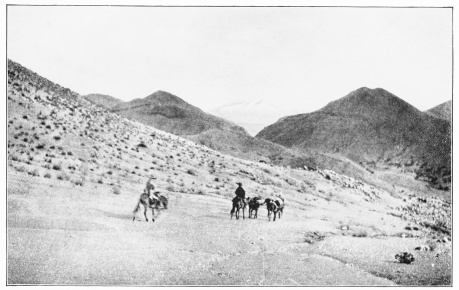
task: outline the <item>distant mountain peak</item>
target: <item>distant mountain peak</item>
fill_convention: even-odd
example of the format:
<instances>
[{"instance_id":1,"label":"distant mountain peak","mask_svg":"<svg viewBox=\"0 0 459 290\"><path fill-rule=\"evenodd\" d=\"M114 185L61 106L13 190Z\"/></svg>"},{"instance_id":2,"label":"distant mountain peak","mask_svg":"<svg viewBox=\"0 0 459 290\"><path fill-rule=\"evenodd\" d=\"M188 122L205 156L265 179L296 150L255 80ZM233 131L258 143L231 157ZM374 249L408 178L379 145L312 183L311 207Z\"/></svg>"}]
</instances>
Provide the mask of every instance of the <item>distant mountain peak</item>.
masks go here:
<instances>
[{"instance_id":1,"label":"distant mountain peak","mask_svg":"<svg viewBox=\"0 0 459 290\"><path fill-rule=\"evenodd\" d=\"M451 121L452 107L452 100L450 100L448 101L443 103L437 106L426 111L424 112L427 113L427 114L441 119L448 120L450 123Z\"/></svg>"},{"instance_id":2,"label":"distant mountain peak","mask_svg":"<svg viewBox=\"0 0 459 290\"><path fill-rule=\"evenodd\" d=\"M389 92L381 88L371 89L366 87L362 87L337 100L331 102L319 111L322 112L328 112L343 115L354 115L356 114L364 116L364 115L368 116L386 118L392 118L410 111L411 114L420 114L420 111L408 103Z\"/></svg>"},{"instance_id":3,"label":"distant mountain peak","mask_svg":"<svg viewBox=\"0 0 459 290\"><path fill-rule=\"evenodd\" d=\"M147 101L152 101L170 104L173 103L185 105L183 104L189 104L185 102L185 101L178 97L168 92L160 90L156 91L143 99Z\"/></svg>"}]
</instances>

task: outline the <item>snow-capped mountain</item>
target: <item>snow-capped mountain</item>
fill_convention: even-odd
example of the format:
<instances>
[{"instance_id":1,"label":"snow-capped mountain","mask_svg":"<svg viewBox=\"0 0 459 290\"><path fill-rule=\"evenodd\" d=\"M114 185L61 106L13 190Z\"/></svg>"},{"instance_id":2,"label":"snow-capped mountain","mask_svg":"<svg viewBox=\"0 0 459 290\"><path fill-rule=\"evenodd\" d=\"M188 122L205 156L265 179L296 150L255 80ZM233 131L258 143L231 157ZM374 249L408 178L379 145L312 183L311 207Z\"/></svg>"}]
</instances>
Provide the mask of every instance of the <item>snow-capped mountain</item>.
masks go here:
<instances>
[{"instance_id":1,"label":"snow-capped mountain","mask_svg":"<svg viewBox=\"0 0 459 290\"><path fill-rule=\"evenodd\" d=\"M209 113L216 116L229 120L246 129L248 133L254 136L265 127L274 123L280 118L286 116L287 112L285 109L277 107L267 102L259 100L260 101L253 101L239 102L226 105L213 109Z\"/></svg>"}]
</instances>

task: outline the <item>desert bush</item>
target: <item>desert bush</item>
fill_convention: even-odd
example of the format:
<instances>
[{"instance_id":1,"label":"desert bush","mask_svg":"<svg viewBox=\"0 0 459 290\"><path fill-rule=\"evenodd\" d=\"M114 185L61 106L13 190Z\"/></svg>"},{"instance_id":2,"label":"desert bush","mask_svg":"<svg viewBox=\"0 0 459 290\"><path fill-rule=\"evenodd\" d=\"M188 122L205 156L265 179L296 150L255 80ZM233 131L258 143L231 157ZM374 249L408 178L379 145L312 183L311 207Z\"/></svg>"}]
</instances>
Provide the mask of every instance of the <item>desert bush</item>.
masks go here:
<instances>
[{"instance_id":1,"label":"desert bush","mask_svg":"<svg viewBox=\"0 0 459 290\"><path fill-rule=\"evenodd\" d=\"M39 170L35 169L28 172L28 174L32 176L40 176L38 171Z\"/></svg>"},{"instance_id":2,"label":"desert bush","mask_svg":"<svg viewBox=\"0 0 459 290\"><path fill-rule=\"evenodd\" d=\"M53 136L54 139L58 141L61 140L61 136Z\"/></svg>"},{"instance_id":3,"label":"desert bush","mask_svg":"<svg viewBox=\"0 0 459 290\"><path fill-rule=\"evenodd\" d=\"M59 180L69 180L70 178L68 175L63 172L61 174L57 175L56 179L57 178Z\"/></svg>"},{"instance_id":4,"label":"desert bush","mask_svg":"<svg viewBox=\"0 0 459 290\"><path fill-rule=\"evenodd\" d=\"M352 236L355 237L367 237L368 235L367 231L363 229L358 229L360 230L357 230L353 232L352 231Z\"/></svg>"},{"instance_id":5,"label":"desert bush","mask_svg":"<svg viewBox=\"0 0 459 290\"><path fill-rule=\"evenodd\" d=\"M69 152L68 150L67 155L72 156L73 156L73 154L70 150Z\"/></svg>"},{"instance_id":6,"label":"desert bush","mask_svg":"<svg viewBox=\"0 0 459 290\"><path fill-rule=\"evenodd\" d=\"M26 170L24 166L19 166L15 168L16 170L16 171L20 172L24 172Z\"/></svg>"},{"instance_id":7,"label":"desert bush","mask_svg":"<svg viewBox=\"0 0 459 290\"><path fill-rule=\"evenodd\" d=\"M120 192L120 187L116 186L114 188L113 186L112 192L113 194L120 195L121 191Z\"/></svg>"},{"instance_id":8,"label":"desert bush","mask_svg":"<svg viewBox=\"0 0 459 290\"><path fill-rule=\"evenodd\" d=\"M72 181L75 185L84 186L85 180L82 178L80 178Z\"/></svg>"},{"instance_id":9,"label":"desert bush","mask_svg":"<svg viewBox=\"0 0 459 290\"><path fill-rule=\"evenodd\" d=\"M102 184L103 184L103 180L100 176L97 180L97 183Z\"/></svg>"},{"instance_id":10,"label":"desert bush","mask_svg":"<svg viewBox=\"0 0 459 290\"><path fill-rule=\"evenodd\" d=\"M170 184L166 186L166 190L168 191L175 192L176 191L174 186L171 184Z\"/></svg>"},{"instance_id":11,"label":"desert bush","mask_svg":"<svg viewBox=\"0 0 459 290\"><path fill-rule=\"evenodd\" d=\"M52 168L53 170L57 170L58 171L62 169L62 168L61 164L53 164Z\"/></svg>"},{"instance_id":12,"label":"desert bush","mask_svg":"<svg viewBox=\"0 0 459 290\"><path fill-rule=\"evenodd\" d=\"M10 160L16 161L20 161L18 156L13 154L10 155Z\"/></svg>"},{"instance_id":13,"label":"desert bush","mask_svg":"<svg viewBox=\"0 0 459 290\"><path fill-rule=\"evenodd\" d=\"M432 240L428 240L426 243L427 247L428 245L430 249L430 251L434 251L437 247L437 243L436 242Z\"/></svg>"},{"instance_id":14,"label":"desert bush","mask_svg":"<svg viewBox=\"0 0 459 290\"><path fill-rule=\"evenodd\" d=\"M47 173L43 176L46 178L51 178L52 177L50 173Z\"/></svg>"},{"instance_id":15,"label":"desert bush","mask_svg":"<svg viewBox=\"0 0 459 290\"><path fill-rule=\"evenodd\" d=\"M195 176L197 175L197 172L193 169L188 169L187 172L189 174Z\"/></svg>"}]
</instances>

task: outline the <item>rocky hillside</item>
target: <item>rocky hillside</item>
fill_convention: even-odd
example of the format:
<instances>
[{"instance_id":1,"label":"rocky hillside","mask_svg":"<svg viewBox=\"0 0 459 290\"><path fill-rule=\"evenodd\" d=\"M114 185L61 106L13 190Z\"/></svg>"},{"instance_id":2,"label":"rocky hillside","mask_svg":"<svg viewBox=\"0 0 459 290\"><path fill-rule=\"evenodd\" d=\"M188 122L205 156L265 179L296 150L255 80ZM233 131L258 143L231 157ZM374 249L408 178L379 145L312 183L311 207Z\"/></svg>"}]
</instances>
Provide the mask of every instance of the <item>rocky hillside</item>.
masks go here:
<instances>
[{"instance_id":1,"label":"rocky hillside","mask_svg":"<svg viewBox=\"0 0 459 290\"><path fill-rule=\"evenodd\" d=\"M111 111L129 119L137 121L141 123L188 139L211 148L233 156L249 159L257 161L262 160L266 162L273 162L277 164L289 165L298 162L298 160L305 160L308 165L314 164L314 161L303 154L265 140L252 137L247 133L245 129L231 122L204 112L200 109L189 104L180 98L164 91L158 91L143 99L135 99L129 102L119 104L113 107Z\"/></svg>"},{"instance_id":2,"label":"rocky hillside","mask_svg":"<svg viewBox=\"0 0 459 290\"><path fill-rule=\"evenodd\" d=\"M446 120L449 120L447 121L451 122L452 112L452 100L450 100L435 107L429 110L428 110L424 112L432 116Z\"/></svg>"},{"instance_id":3,"label":"rocky hillside","mask_svg":"<svg viewBox=\"0 0 459 290\"><path fill-rule=\"evenodd\" d=\"M211 115L204 112L198 108L189 104L178 97L169 93L162 91L158 91L142 99L135 99L129 102L119 104L113 107L112 111L130 119L138 121L145 124L176 135L194 135L199 134L211 129L215 129L242 134L247 134L244 129L235 124L220 118Z\"/></svg>"},{"instance_id":4,"label":"rocky hillside","mask_svg":"<svg viewBox=\"0 0 459 290\"><path fill-rule=\"evenodd\" d=\"M103 108L110 109L119 104L123 103L123 101L108 95L98 94L91 94L83 96L83 97L88 100L95 104L102 106Z\"/></svg>"},{"instance_id":5,"label":"rocky hillside","mask_svg":"<svg viewBox=\"0 0 459 290\"><path fill-rule=\"evenodd\" d=\"M361 88L313 113L297 115L284 118L261 131L256 137L271 141L287 147L303 150L312 149L327 153L337 153L361 164L368 164L377 163L385 165L427 167L438 175L425 178L444 188L450 178L450 124L446 121L426 115L394 95L382 89L375 89Z\"/></svg>"}]
</instances>

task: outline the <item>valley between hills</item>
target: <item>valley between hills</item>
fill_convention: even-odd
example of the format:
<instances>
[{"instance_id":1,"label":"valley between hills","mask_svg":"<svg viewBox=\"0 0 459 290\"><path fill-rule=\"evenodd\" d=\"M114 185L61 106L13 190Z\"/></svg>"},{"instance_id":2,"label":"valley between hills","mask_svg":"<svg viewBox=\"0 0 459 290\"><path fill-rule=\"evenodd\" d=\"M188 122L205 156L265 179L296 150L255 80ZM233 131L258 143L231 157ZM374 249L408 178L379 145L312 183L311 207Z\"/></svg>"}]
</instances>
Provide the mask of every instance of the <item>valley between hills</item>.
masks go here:
<instances>
[{"instance_id":1,"label":"valley between hills","mask_svg":"<svg viewBox=\"0 0 459 290\"><path fill-rule=\"evenodd\" d=\"M315 112L285 117L266 127L253 138L241 125L204 112L168 92L158 91L143 99L123 102L109 96L97 94L82 96L47 79L9 59L8 65L7 120L7 285L155 285L344 286L452 285L451 123L448 119L448 104L422 113L385 90L361 88ZM230 219L230 212L237 181L241 182L248 196L268 198L281 193L285 199L284 214L274 222L268 220L266 206L259 207L258 218ZM154 222L146 222L141 211L132 213L148 178L153 174L160 191L169 199L169 208L156 214ZM401 263L394 256L407 251L416 258L411 264Z\"/></svg>"}]
</instances>

